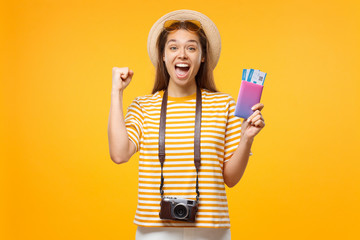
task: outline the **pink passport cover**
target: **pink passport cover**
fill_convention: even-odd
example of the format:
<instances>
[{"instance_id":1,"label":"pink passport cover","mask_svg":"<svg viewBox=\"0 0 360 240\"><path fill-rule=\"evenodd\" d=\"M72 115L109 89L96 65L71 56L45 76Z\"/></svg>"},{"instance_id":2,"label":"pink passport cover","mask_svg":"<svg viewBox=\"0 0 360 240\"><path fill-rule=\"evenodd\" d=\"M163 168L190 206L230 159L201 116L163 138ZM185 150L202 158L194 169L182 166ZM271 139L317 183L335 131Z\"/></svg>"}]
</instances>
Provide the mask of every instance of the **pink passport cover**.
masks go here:
<instances>
[{"instance_id":1,"label":"pink passport cover","mask_svg":"<svg viewBox=\"0 0 360 240\"><path fill-rule=\"evenodd\" d=\"M240 117L246 119L251 116L254 111L250 109L252 108L251 107L260 102L261 97L263 88L263 86L255 83L249 82L242 80L239 93L234 115L238 117Z\"/></svg>"}]
</instances>

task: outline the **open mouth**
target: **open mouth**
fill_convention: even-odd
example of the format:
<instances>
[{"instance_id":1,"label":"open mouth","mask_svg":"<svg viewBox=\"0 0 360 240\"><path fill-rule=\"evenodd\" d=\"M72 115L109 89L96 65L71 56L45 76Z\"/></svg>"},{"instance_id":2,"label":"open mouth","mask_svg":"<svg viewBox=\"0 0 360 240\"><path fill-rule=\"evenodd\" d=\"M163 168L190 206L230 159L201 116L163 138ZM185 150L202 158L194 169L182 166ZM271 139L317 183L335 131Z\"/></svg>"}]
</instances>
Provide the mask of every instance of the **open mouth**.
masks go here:
<instances>
[{"instance_id":1,"label":"open mouth","mask_svg":"<svg viewBox=\"0 0 360 240\"><path fill-rule=\"evenodd\" d=\"M185 64L177 64L175 67L175 72L177 76L177 77L182 78L186 77L189 72L190 67L189 66L185 66Z\"/></svg>"}]
</instances>

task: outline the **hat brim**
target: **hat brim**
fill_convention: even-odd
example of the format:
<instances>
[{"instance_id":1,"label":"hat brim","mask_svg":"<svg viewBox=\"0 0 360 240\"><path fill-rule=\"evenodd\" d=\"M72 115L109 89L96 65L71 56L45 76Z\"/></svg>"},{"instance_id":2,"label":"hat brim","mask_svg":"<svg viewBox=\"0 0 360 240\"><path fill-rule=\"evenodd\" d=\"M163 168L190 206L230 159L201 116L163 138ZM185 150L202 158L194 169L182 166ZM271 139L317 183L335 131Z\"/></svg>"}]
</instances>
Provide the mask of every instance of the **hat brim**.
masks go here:
<instances>
[{"instance_id":1,"label":"hat brim","mask_svg":"<svg viewBox=\"0 0 360 240\"><path fill-rule=\"evenodd\" d=\"M210 61L209 65L213 71L216 66L220 57L221 47L221 41L220 34L215 24L205 15L201 13L196 11L183 9L184 10L178 10L168 13L157 20L152 27L148 35L147 48L150 59L152 63L155 67L157 66L158 58L156 42L159 35L163 29L164 22L168 20L198 20L201 24L204 31L208 39L209 45L208 53L210 57Z\"/></svg>"}]
</instances>

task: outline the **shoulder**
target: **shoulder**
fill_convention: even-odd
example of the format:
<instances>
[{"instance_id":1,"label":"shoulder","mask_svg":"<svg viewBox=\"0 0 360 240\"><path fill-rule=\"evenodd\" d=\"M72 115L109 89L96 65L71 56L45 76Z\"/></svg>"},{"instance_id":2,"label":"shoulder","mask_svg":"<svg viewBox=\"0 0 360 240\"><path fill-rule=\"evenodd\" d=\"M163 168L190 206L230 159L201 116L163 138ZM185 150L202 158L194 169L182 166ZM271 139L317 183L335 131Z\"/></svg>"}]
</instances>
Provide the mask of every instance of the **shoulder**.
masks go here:
<instances>
[{"instance_id":1,"label":"shoulder","mask_svg":"<svg viewBox=\"0 0 360 240\"><path fill-rule=\"evenodd\" d=\"M227 104L234 100L232 96L230 94L222 92L212 92L206 89L202 89L203 98L206 100L208 100L210 102L218 102L218 103L222 102Z\"/></svg>"},{"instance_id":2,"label":"shoulder","mask_svg":"<svg viewBox=\"0 0 360 240\"><path fill-rule=\"evenodd\" d=\"M148 104L155 103L162 99L162 97L159 90L153 94L150 94L136 97L132 102L140 105L144 104Z\"/></svg>"}]
</instances>

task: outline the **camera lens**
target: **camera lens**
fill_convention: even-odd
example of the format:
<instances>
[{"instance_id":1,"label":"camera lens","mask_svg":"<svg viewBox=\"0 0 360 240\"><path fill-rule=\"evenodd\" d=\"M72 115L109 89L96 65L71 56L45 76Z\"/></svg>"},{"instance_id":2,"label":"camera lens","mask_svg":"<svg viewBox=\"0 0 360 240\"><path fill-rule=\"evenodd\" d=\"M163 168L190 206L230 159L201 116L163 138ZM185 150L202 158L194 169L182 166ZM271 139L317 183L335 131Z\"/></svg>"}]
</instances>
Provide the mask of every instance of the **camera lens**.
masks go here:
<instances>
[{"instance_id":1,"label":"camera lens","mask_svg":"<svg viewBox=\"0 0 360 240\"><path fill-rule=\"evenodd\" d=\"M188 213L188 210L186 206L182 204L179 204L174 207L174 214L176 218L182 219L186 217L187 217Z\"/></svg>"}]
</instances>

